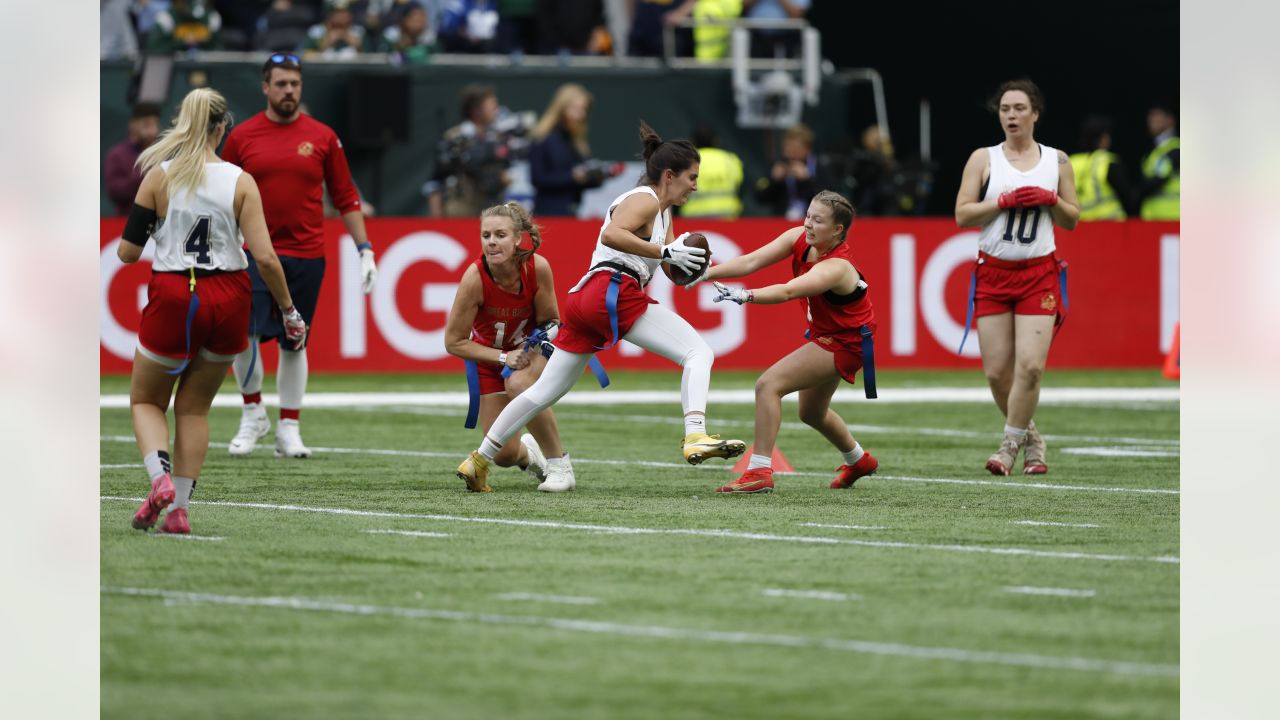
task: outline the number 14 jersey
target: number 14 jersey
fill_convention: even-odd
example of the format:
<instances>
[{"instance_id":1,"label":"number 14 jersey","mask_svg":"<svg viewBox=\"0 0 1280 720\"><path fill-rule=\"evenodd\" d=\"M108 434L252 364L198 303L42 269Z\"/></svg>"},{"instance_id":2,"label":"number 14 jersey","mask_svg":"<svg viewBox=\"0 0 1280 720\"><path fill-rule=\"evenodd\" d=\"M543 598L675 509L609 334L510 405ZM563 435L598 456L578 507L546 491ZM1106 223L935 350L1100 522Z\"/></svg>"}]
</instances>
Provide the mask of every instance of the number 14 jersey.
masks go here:
<instances>
[{"instance_id":1,"label":"number 14 jersey","mask_svg":"<svg viewBox=\"0 0 1280 720\"><path fill-rule=\"evenodd\" d=\"M1054 228L1049 206L1004 209L996 217L981 228L978 248L992 257L1014 261L1045 256L1055 252ZM1058 150L1040 144L1040 160L1031 170L1024 172L1013 167L1005 156L1001 144L988 148L990 172L985 194L980 200L994 199L1003 193L1025 186L1035 186L1057 192L1059 183Z\"/></svg>"}]
</instances>

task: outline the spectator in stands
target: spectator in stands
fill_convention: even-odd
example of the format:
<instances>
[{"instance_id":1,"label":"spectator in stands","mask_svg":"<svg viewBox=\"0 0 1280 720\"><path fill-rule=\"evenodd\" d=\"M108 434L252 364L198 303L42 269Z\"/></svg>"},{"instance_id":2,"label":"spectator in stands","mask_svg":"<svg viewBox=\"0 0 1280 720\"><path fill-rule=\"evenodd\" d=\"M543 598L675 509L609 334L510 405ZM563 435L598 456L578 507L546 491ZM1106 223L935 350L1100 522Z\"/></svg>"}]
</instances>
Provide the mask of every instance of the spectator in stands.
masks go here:
<instances>
[{"instance_id":1,"label":"spectator in stands","mask_svg":"<svg viewBox=\"0 0 1280 720\"><path fill-rule=\"evenodd\" d=\"M593 96L581 85L570 83L561 86L531 133L533 141L529 156L531 181L535 188L535 208L540 216L576 216L584 190L601 186L606 179L621 172L621 167L589 160L590 150L587 140L588 120Z\"/></svg>"},{"instance_id":2,"label":"spectator in stands","mask_svg":"<svg viewBox=\"0 0 1280 720\"><path fill-rule=\"evenodd\" d=\"M172 0L168 10L157 13L147 41L147 51L153 53L171 53L195 50L215 50L221 47L219 33L221 26L221 16L204 0Z\"/></svg>"},{"instance_id":3,"label":"spectator in stands","mask_svg":"<svg viewBox=\"0 0 1280 720\"><path fill-rule=\"evenodd\" d=\"M566 53L576 55L601 53L597 44L600 32L606 32L602 0L537 0L537 25L541 52L548 54ZM539 208L539 215L547 214Z\"/></svg>"},{"instance_id":4,"label":"spectator in stands","mask_svg":"<svg viewBox=\"0 0 1280 720\"><path fill-rule=\"evenodd\" d=\"M258 26L269 4L263 0L215 0L214 5L222 17L223 23L220 35L224 49L234 51L252 51Z\"/></svg>"},{"instance_id":5,"label":"spectator in stands","mask_svg":"<svg viewBox=\"0 0 1280 720\"><path fill-rule=\"evenodd\" d=\"M318 19L314 9L304 2L296 2L292 0L273 0L259 22L259 28L255 46L262 50L292 52L300 50L307 41L308 31Z\"/></svg>"},{"instance_id":6,"label":"spectator in stands","mask_svg":"<svg viewBox=\"0 0 1280 720\"><path fill-rule=\"evenodd\" d=\"M459 53L486 53L494 50L499 16L494 0L449 0L444 7L440 23L439 37L440 43L446 52ZM486 207L500 203L494 202L479 207L467 215L476 215Z\"/></svg>"},{"instance_id":7,"label":"spectator in stands","mask_svg":"<svg viewBox=\"0 0 1280 720\"><path fill-rule=\"evenodd\" d=\"M893 178L898 169L894 156L894 148L889 138L882 133L878 125L871 125L864 129L861 138L861 147L851 153L849 161L849 175L852 179L851 198L858 216L873 216L896 215L900 209L898 192Z\"/></svg>"},{"instance_id":8,"label":"spectator in stands","mask_svg":"<svg viewBox=\"0 0 1280 720\"><path fill-rule=\"evenodd\" d=\"M696 0L692 9L692 15L697 24L693 30L693 40L694 58L705 61L712 61L728 57L730 49L731 28L724 25L717 25L709 23L734 20L742 14L743 0Z\"/></svg>"},{"instance_id":9,"label":"spectator in stands","mask_svg":"<svg viewBox=\"0 0 1280 720\"><path fill-rule=\"evenodd\" d=\"M499 117L500 107L496 93L491 86L467 85L461 93L461 114L464 122L447 130L439 145L436 166L431 179L424 188L428 196L430 213L436 217L469 217L478 215L485 208L501 204L504 190L510 183L510 148L494 126Z\"/></svg>"},{"instance_id":10,"label":"spectator in stands","mask_svg":"<svg viewBox=\"0 0 1280 720\"><path fill-rule=\"evenodd\" d=\"M742 0L745 10L743 17L755 20L771 20L804 19L812 0ZM757 29L751 31L752 41L752 57L774 57L780 54L785 57L797 56L800 43L800 34L794 31L783 30Z\"/></svg>"},{"instance_id":11,"label":"spectator in stands","mask_svg":"<svg viewBox=\"0 0 1280 720\"><path fill-rule=\"evenodd\" d=\"M156 140L160 124L160 107L150 103L140 103L134 107L129 120L127 137L111 149L106 156L104 166L105 186L107 195L115 207L115 215L121 216L129 214L143 177L135 165L140 154Z\"/></svg>"},{"instance_id":12,"label":"spectator in stands","mask_svg":"<svg viewBox=\"0 0 1280 720\"><path fill-rule=\"evenodd\" d=\"M631 28L628 37L628 54L632 56L651 57L663 57L664 26L676 24L690 15L696 0L634 0ZM676 55L688 55L686 33L677 33Z\"/></svg>"},{"instance_id":13,"label":"spectator in stands","mask_svg":"<svg viewBox=\"0 0 1280 720\"><path fill-rule=\"evenodd\" d=\"M400 14L398 24L385 30L377 51L392 54L392 62L410 64L428 64L437 49L434 29L430 25L427 11L421 4L413 2Z\"/></svg>"},{"instance_id":14,"label":"spectator in stands","mask_svg":"<svg viewBox=\"0 0 1280 720\"><path fill-rule=\"evenodd\" d=\"M499 16L496 38L496 50L501 53L514 54L531 54L539 51L537 0L498 0L497 9Z\"/></svg>"},{"instance_id":15,"label":"spectator in stands","mask_svg":"<svg viewBox=\"0 0 1280 720\"><path fill-rule=\"evenodd\" d=\"M1124 220L1127 216L1124 201L1132 196L1132 188L1118 157L1111 150L1111 122L1109 118L1091 114L1083 123L1080 141L1081 151L1070 156L1077 186L1081 221L1114 220Z\"/></svg>"},{"instance_id":16,"label":"spectator in stands","mask_svg":"<svg viewBox=\"0 0 1280 720\"><path fill-rule=\"evenodd\" d=\"M814 137L812 131L801 122L787 130L784 135L781 159L773 164L769 176L760 178L757 182L757 199L768 206L773 214L792 220L802 219L810 202L819 190L832 185L825 176L820 176L817 159L812 150Z\"/></svg>"},{"instance_id":17,"label":"spectator in stands","mask_svg":"<svg viewBox=\"0 0 1280 720\"><path fill-rule=\"evenodd\" d=\"M365 32L363 27L355 23L350 0L326 0L326 15L323 23L313 26L308 32L308 37L303 50L310 56L317 56L334 59L352 58L364 50Z\"/></svg>"},{"instance_id":18,"label":"spectator in stands","mask_svg":"<svg viewBox=\"0 0 1280 720\"><path fill-rule=\"evenodd\" d=\"M715 132L709 127L701 126L692 131L691 140L697 148L701 159L698 180L698 189L680 209L680 215L687 218L698 217L702 218L735 219L742 214L741 193L744 175L742 160L734 153L720 148Z\"/></svg>"},{"instance_id":19,"label":"spectator in stands","mask_svg":"<svg viewBox=\"0 0 1280 720\"><path fill-rule=\"evenodd\" d=\"M111 60L138 57L138 41L133 26L133 22L130 10L130 0L102 0L100 8L100 60Z\"/></svg>"},{"instance_id":20,"label":"spectator in stands","mask_svg":"<svg viewBox=\"0 0 1280 720\"><path fill-rule=\"evenodd\" d=\"M1147 119L1148 129L1156 146L1145 158L1142 167L1142 179L1138 194L1141 201L1140 212L1142 220L1155 220L1178 221L1180 217L1180 140L1177 134L1177 117L1169 104L1156 104L1149 110Z\"/></svg>"}]
</instances>

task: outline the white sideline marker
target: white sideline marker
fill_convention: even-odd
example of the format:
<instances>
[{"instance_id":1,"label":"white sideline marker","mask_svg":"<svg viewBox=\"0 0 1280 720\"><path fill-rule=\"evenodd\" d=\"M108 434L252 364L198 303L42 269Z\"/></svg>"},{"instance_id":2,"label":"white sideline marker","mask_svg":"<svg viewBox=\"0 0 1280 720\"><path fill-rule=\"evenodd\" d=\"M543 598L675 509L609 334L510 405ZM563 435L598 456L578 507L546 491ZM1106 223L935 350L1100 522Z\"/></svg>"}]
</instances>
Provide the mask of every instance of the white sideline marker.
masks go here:
<instances>
[{"instance_id":1,"label":"white sideline marker","mask_svg":"<svg viewBox=\"0 0 1280 720\"><path fill-rule=\"evenodd\" d=\"M418 537L441 538L450 537L449 533L422 531L412 531L388 529L368 529L364 531L369 534L379 534L396 535L412 537Z\"/></svg>"},{"instance_id":2,"label":"white sideline marker","mask_svg":"<svg viewBox=\"0 0 1280 720\"><path fill-rule=\"evenodd\" d=\"M838 602L861 599L861 595L831 591L811 590L795 590L775 588L766 588L760 593L767 597L780 597L806 599L812 599Z\"/></svg>"},{"instance_id":3,"label":"white sideline marker","mask_svg":"<svg viewBox=\"0 0 1280 720\"><path fill-rule=\"evenodd\" d=\"M1063 453L1073 455L1107 457L1138 457L1175 458L1180 456L1180 452L1155 449L1147 449L1128 447L1066 447L1058 450Z\"/></svg>"},{"instance_id":4,"label":"white sideline marker","mask_svg":"<svg viewBox=\"0 0 1280 720\"><path fill-rule=\"evenodd\" d=\"M602 603L599 598L583 596L566 596L521 592L498 593L494 597L499 600L510 601L524 601L559 604L580 605L594 605Z\"/></svg>"},{"instance_id":5,"label":"white sideline marker","mask_svg":"<svg viewBox=\"0 0 1280 720\"><path fill-rule=\"evenodd\" d=\"M1076 528L1100 528L1100 525L1088 523L1070 523L1043 521L1026 520L1011 521L1011 524L1019 525L1032 526L1067 527Z\"/></svg>"},{"instance_id":6,"label":"white sideline marker","mask_svg":"<svg viewBox=\"0 0 1280 720\"><path fill-rule=\"evenodd\" d=\"M725 631L715 631L655 625L637 625L566 618L512 615L332 602L299 597L254 597L172 591L160 589L104 586L99 589L102 594L158 598L210 604L340 613L363 616L388 616L411 620L440 620L453 622L545 628L602 635L737 645L757 645L826 650L966 663L976 663L1126 675L1178 678L1179 668L1174 664L1166 664L975 650L847 639Z\"/></svg>"},{"instance_id":7,"label":"white sideline marker","mask_svg":"<svg viewBox=\"0 0 1280 720\"><path fill-rule=\"evenodd\" d=\"M829 524L809 522L799 523L800 527L809 527L835 529L868 530L885 530L890 528L883 526L855 525Z\"/></svg>"},{"instance_id":8,"label":"white sideline marker","mask_svg":"<svg viewBox=\"0 0 1280 720\"><path fill-rule=\"evenodd\" d=\"M1044 587L1022 586L1010 586L1004 588L1004 591L1009 593L1044 596L1072 597L1083 598L1091 598L1097 596L1097 591L1090 589L1073 589Z\"/></svg>"},{"instance_id":9,"label":"white sideline marker","mask_svg":"<svg viewBox=\"0 0 1280 720\"><path fill-rule=\"evenodd\" d=\"M170 533L157 532L155 533L148 533L148 537L180 539L195 541L224 541L226 538L222 536L212 536L188 534Z\"/></svg>"},{"instance_id":10,"label":"white sideline marker","mask_svg":"<svg viewBox=\"0 0 1280 720\"><path fill-rule=\"evenodd\" d=\"M1007 487L1013 488L1122 493L1179 495L1181 491L1176 489L1062 485L1050 483L917 477L876 474L875 478L879 480L892 480L908 482ZM311 446L312 452L340 454L358 454L457 460L461 455L457 452L422 451L368 448L337 448ZM668 468L689 470L690 466L684 463L654 461L593 459L574 457L573 462L581 464L594 464L612 466L634 466ZM830 479L830 472L778 472L774 475ZM136 440L131 436L99 436L102 441L134 444ZM723 472L726 466L704 464L691 468L695 471ZM210 442L210 448L226 448L229 444Z\"/></svg>"},{"instance_id":11,"label":"white sideline marker","mask_svg":"<svg viewBox=\"0 0 1280 720\"><path fill-rule=\"evenodd\" d=\"M343 508L330 508L280 504L222 501L190 501L194 504L216 507L289 511L351 516L480 523L485 524L594 532L613 532L631 534L690 536L832 545L845 545L894 549L921 550L1080 560L1153 562L1163 564L1180 564L1180 558L1173 556L1135 556L1078 552L952 544L929 544L815 536L798 536L713 529L649 528L488 517L475 517L435 514L402 513L386 511L366 511ZM99 496L102 501L142 502L143 498L112 496Z\"/></svg>"},{"instance_id":12,"label":"white sideline marker","mask_svg":"<svg viewBox=\"0 0 1280 720\"><path fill-rule=\"evenodd\" d=\"M136 468L141 468L145 465L138 463L125 463L121 464L101 464L99 469L113 469Z\"/></svg>"}]
</instances>

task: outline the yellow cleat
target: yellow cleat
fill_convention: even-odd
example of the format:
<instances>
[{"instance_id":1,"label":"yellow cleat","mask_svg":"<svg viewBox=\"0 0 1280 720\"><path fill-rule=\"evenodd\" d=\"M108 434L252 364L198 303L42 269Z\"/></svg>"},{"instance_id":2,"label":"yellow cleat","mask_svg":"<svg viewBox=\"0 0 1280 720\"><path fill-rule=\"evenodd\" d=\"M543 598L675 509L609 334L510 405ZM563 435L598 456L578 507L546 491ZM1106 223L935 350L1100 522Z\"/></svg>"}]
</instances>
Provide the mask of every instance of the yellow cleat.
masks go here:
<instances>
[{"instance_id":1,"label":"yellow cleat","mask_svg":"<svg viewBox=\"0 0 1280 720\"><path fill-rule=\"evenodd\" d=\"M466 483L468 491L484 493L492 492L492 488L487 483L487 476L489 468L489 462L477 451L473 451L457 468L456 475Z\"/></svg>"},{"instance_id":2,"label":"yellow cleat","mask_svg":"<svg viewBox=\"0 0 1280 720\"><path fill-rule=\"evenodd\" d=\"M723 458L727 459L739 456L745 452L746 446L742 440L720 440L720 435L708 435L704 433L696 433L685 436L681 444L681 450L686 461L693 465L697 465L709 458Z\"/></svg>"}]
</instances>

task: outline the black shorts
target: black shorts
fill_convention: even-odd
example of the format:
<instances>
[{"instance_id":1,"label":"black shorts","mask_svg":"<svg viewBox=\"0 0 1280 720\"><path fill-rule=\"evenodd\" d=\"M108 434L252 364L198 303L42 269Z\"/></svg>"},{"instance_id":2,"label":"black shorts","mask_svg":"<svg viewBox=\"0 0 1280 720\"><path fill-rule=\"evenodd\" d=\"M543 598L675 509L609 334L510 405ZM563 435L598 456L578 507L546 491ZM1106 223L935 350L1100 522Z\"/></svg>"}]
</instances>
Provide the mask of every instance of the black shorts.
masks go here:
<instances>
[{"instance_id":1,"label":"black shorts","mask_svg":"<svg viewBox=\"0 0 1280 720\"><path fill-rule=\"evenodd\" d=\"M311 330L319 294L324 275L326 262L324 258L302 258L286 256L279 256L291 297L296 307L308 325L308 344L315 334ZM257 336L263 341L282 338L284 332L282 314L258 270L255 262L250 255L248 269L252 287L252 304L249 329L250 336ZM295 350L291 342L280 342L281 350Z\"/></svg>"}]
</instances>

